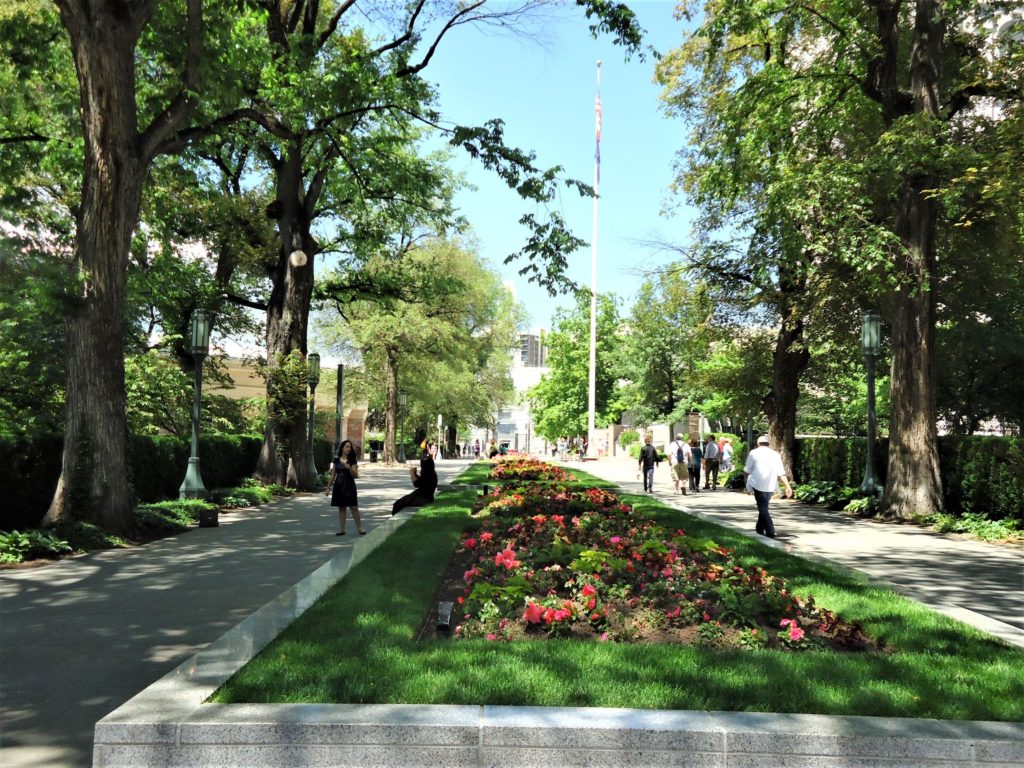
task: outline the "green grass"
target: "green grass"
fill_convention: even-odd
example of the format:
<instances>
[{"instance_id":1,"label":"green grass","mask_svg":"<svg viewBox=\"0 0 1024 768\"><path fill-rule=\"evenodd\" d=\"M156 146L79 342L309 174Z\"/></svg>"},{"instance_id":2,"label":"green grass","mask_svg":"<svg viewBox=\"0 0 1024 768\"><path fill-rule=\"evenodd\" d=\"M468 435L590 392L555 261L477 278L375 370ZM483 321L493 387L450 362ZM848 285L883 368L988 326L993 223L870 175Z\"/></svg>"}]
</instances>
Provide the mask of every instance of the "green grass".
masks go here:
<instances>
[{"instance_id":1,"label":"green grass","mask_svg":"<svg viewBox=\"0 0 1024 768\"><path fill-rule=\"evenodd\" d=\"M214 695L213 702L427 703L626 707L707 710L735 710L1015 721L1024 720L1024 652L859 579L764 546L733 531L688 516L644 496L624 496L640 513L735 549L744 564L757 564L788 579L798 593L814 595L817 603L862 624L868 633L883 640L892 653L721 651L700 647L587 643L568 640L499 643L483 641L414 641L461 531L475 524L467 512L475 494L465 491L445 494L410 520ZM585 484L589 477L573 469Z\"/></svg>"},{"instance_id":2,"label":"green grass","mask_svg":"<svg viewBox=\"0 0 1024 768\"><path fill-rule=\"evenodd\" d=\"M467 484L471 485L488 484L492 484L495 482L488 476L494 465L494 462L481 460L471 464L451 483L455 484Z\"/></svg>"}]
</instances>

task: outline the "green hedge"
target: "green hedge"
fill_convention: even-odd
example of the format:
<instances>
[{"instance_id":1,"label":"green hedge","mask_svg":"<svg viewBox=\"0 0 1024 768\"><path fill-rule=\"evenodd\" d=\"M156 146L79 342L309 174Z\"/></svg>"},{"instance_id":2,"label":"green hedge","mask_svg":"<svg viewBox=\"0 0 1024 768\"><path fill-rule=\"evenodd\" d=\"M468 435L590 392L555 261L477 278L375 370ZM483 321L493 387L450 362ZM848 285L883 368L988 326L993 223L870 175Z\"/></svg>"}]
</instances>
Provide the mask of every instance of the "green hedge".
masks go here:
<instances>
[{"instance_id":1,"label":"green hedge","mask_svg":"<svg viewBox=\"0 0 1024 768\"><path fill-rule=\"evenodd\" d=\"M1024 520L1024 437L957 436L949 435L939 437L939 458L947 513L958 515L966 513L981 514L992 520L1010 518ZM797 440L794 473L801 483L831 481L846 486L859 486L863 480L866 457L866 439L803 438ZM876 471L883 485L886 478L888 455L888 439L879 439L876 454Z\"/></svg>"},{"instance_id":2,"label":"green hedge","mask_svg":"<svg viewBox=\"0 0 1024 768\"><path fill-rule=\"evenodd\" d=\"M0 439L0 487L4 490L5 501L0 512L0 530L24 530L38 526L52 498L60 471L63 443L61 435L31 439ZM128 440L129 477L139 502L146 503L176 498L185 473L190 452L190 442L169 436L132 436ZM207 435L200 437L199 453L204 484L208 489L236 486L253 472L262 446L263 436L235 435ZM314 447L317 467L321 472L329 468L333 446L329 441L317 440Z\"/></svg>"}]
</instances>

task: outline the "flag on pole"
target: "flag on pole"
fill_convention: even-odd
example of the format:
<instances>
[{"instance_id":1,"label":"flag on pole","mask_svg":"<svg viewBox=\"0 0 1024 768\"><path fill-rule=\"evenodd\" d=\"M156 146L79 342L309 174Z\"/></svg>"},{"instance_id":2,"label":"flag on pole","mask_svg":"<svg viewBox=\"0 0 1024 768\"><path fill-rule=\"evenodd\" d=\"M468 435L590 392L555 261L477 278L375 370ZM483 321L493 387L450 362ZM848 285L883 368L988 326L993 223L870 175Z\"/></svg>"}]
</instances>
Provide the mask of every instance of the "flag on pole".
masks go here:
<instances>
[{"instance_id":1,"label":"flag on pole","mask_svg":"<svg viewBox=\"0 0 1024 768\"><path fill-rule=\"evenodd\" d=\"M600 170L600 146L602 127L602 108L599 90L596 96L595 106L596 126L596 142L595 159L597 166L597 178L599 182Z\"/></svg>"}]
</instances>

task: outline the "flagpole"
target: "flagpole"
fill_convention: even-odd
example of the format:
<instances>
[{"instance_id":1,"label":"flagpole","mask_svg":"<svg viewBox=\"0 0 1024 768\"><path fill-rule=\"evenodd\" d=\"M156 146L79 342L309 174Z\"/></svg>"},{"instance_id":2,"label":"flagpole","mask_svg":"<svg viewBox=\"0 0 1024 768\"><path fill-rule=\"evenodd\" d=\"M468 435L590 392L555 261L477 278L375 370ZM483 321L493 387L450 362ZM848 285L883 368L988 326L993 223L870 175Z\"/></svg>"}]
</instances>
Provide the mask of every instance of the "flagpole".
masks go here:
<instances>
[{"instance_id":1,"label":"flagpole","mask_svg":"<svg viewBox=\"0 0 1024 768\"><path fill-rule=\"evenodd\" d=\"M602 110L600 98L600 75L601 61L597 60L597 72L595 108L596 128L596 139L593 206L592 237L590 336L589 363L588 410L588 455L593 457L596 453L595 419L596 413L596 379L597 281L598 227L598 209L600 174L600 147L602 116Z\"/></svg>"}]
</instances>

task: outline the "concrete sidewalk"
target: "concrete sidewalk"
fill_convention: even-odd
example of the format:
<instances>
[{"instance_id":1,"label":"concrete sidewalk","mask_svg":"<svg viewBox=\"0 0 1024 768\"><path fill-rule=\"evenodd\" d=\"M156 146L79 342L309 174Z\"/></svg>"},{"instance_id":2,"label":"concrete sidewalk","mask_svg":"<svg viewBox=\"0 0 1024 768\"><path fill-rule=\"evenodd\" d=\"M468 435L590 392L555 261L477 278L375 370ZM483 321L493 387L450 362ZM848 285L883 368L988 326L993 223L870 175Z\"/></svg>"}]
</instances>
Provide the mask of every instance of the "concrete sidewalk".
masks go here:
<instances>
[{"instance_id":1,"label":"concrete sidewalk","mask_svg":"<svg viewBox=\"0 0 1024 768\"><path fill-rule=\"evenodd\" d=\"M655 469L655 498L686 512L742 532L769 545L780 546L795 554L823 559L852 568L937 611L967 623L1024 648L1024 552L934 532L915 526L862 520L779 497L770 504L778 538L774 542L756 534L754 528L758 513L752 495L722 489L684 496L675 495L667 461ZM578 468L613 483L629 493L642 493L642 483L637 477L637 462L624 457L563 464L568 469Z\"/></svg>"},{"instance_id":2,"label":"concrete sidewalk","mask_svg":"<svg viewBox=\"0 0 1024 768\"><path fill-rule=\"evenodd\" d=\"M94 723L324 563L355 539L353 522L348 520L348 536L336 537L337 514L323 495L305 494L250 510L221 514L221 527L194 530L132 549L97 552L32 569L0 571L0 766L90 766ZM368 530L389 517L392 502L412 489L407 467L365 463L358 484L363 526ZM438 461L439 481L448 482L464 469L468 461Z\"/></svg>"}]
</instances>

